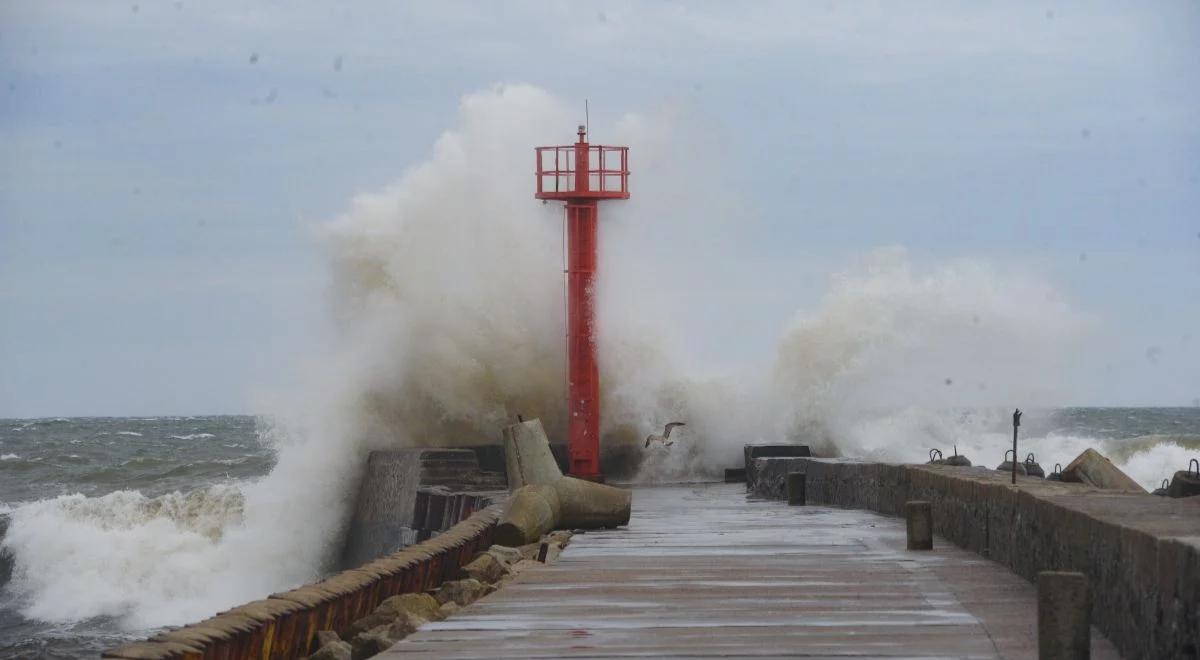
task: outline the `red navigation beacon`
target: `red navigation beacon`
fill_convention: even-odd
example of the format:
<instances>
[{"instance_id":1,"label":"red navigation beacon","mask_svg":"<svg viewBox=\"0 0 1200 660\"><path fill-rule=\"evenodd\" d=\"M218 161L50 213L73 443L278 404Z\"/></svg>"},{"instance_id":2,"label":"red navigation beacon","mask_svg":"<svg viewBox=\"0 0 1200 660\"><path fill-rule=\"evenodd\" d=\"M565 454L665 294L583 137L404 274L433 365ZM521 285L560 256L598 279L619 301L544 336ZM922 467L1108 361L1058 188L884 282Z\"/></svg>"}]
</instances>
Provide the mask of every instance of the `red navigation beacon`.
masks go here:
<instances>
[{"instance_id":1,"label":"red navigation beacon","mask_svg":"<svg viewBox=\"0 0 1200 660\"><path fill-rule=\"evenodd\" d=\"M594 334L595 322L593 294L597 260L598 201L610 199L628 199L628 147L589 145L585 126L579 126L578 140L574 145L537 147L536 198L566 202L568 322L567 330L569 371L568 394L568 437L569 473L575 477L602 482L599 452L599 381Z\"/></svg>"}]
</instances>

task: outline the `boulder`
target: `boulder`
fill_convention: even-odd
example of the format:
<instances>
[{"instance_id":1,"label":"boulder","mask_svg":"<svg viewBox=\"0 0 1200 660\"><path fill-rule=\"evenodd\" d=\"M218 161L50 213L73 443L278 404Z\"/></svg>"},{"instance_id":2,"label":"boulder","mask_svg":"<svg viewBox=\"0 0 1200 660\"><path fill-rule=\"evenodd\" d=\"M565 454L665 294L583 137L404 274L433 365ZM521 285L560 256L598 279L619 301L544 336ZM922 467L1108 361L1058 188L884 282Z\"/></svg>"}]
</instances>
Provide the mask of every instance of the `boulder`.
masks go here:
<instances>
[{"instance_id":1,"label":"boulder","mask_svg":"<svg viewBox=\"0 0 1200 660\"><path fill-rule=\"evenodd\" d=\"M407 614L401 616L385 629L384 634L393 640L399 640L404 638L416 631L423 625L429 621L411 614ZM440 609L438 619L445 618L440 616Z\"/></svg>"},{"instance_id":2,"label":"boulder","mask_svg":"<svg viewBox=\"0 0 1200 660\"><path fill-rule=\"evenodd\" d=\"M334 631L330 630L321 630L316 633L317 644L318 648L337 642L341 640L340 636Z\"/></svg>"},{"instance_id":3,"label":"boulder","mask_svg":"<svg viewBox=\"0 0 1200 660\"><path fill-rule=\"evenodd\" d=\"M1139 484L1114 465L1104 456L1090 447L1083 452L1062 471L1062 481L1082 483L1096 488L1125 491L1146 492Z\"/></svg>"},{"instance_id":4,"label":"boulder","mask_svg":"<svg viewBox=\"0 0 1200 660\"><path fill-rule=\"evenodd\" d=\"M569 545L570 541L574 534L570 531L566 530L556 530L546 536L546 540L552 541L557 543L564 548Z\"/></svg>"},{"instance_id":5,"label":"boulder","mask_svg":"<svg viewBox=\"0 0 1200 660\"><path fill-rule=\"evenodd\" d=\"M460 606L467 605L481 597L487 593L487 586L478 580L472 579L465 579L446 582L438 589L435 595L437 601L440 605L452 601Z\"/></svg>"},{"instance_id":6,"label":"boulder","mask_svg":"<svg viewBox=\"0 0 1200 660\"><path fill-rule=\"evenodd\" d=\"M459 611L462 608L455 602L449 601L442 604L439 609L438 614L439 619L444 619L448 618Z\"/></svg>"},{"instance_id":7,"label":"boulder","mask_svg":"<svg viewBox=\"0 0 1200 660\"><path fill-rule=\"evenodd\" d=\"M402 614L410 614L423 619L432 620L440 604L434 597L424 593L407 593L388 598L379 605L375 612L383 610L396 613L397 617Z\"/></svg>"},{"instance_id":8,"label":"boulder","mask_svg":"<svg viewBox=\"0 0 1200 660\"><path fill-rule=\"evenodd\" d=\"M522 560L527 561L536 561L536 559L540 550L540 542L534 542L520 546L519 550L522 556Z\"/></svg>"},{"instance_id":9,"label":"boulder","mask_svg":"<svg viewBox=\"0 0 1200 660\"><path fill-rule=\"evenodd\" d=\"M506 567L510 566L522 558L521 549L512 547L500 545L492 545L486 552L497 560Z\"/></svg>"},{"instance_id":10,"label":"boulder","mask_svg":"<svg viewBox=\"0 0 1200 660\"><path fill-rule=\"evenodd\" d=\"M386 610L381 607L377 609L370 614L353 622L347 632L347 637L351 639L362 633L367 632L380 627L389 625L399 617L401 613L390 610Z\"/></svg>"},{"instance_id":11,"label":"boulder","mask_svg":"<svg viewBox=\"0 0 1200 660\"><path fill-rule=\"evenodd\" d=\"M492 583L498 580L507 571L507 567L492 555L486 552L481 554L460 569L460 576L477 580L486 583Z\"/></svg>"},{"instance_id":12,"label":"boulder","mask_svg":"<svg viewBox=\"0 0 1200 660\"><path fill-rule=\"evenodd\" d=\"M315 653L309 656L309 660L353 660L353 653L351 644L344 641L339 640L323 646Z\"/></svg>"},{"instance_id":13,"label":"boulder","mask_svg":"<svg viewBox=\"0 0 1200 660\"><path fill-rule=\"evenodd\" d=\"M387 626L383 626L378 629L355 635L351 643L351 660L364 660L385 651L396 642L386 634Z\"/></svg>"}]
</instances>

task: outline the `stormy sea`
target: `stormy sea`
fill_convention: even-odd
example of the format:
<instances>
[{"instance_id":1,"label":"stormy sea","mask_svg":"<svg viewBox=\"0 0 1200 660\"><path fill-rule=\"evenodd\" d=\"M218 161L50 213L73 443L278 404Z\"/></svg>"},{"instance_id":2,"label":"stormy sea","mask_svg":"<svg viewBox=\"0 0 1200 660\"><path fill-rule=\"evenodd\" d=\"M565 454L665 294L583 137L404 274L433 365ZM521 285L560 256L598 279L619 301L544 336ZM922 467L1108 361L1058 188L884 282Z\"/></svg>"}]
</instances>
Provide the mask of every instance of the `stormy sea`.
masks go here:
<instances>
[{"instance_id":1,"label":"stormy sea","mask_svg":"<svg viewBox=\"0 0 1200 660\"><path fill-rule=\"evenodd\" d=\"M104 648L145 635L164 626L183 623L319 575L320 562L287 573L279 570L280 557L261 550L262 545L287 545L288 532L302 538L306 529L278 529L278 516L255 516L246 505L276 465L278 453L270 422L248 416L10 419L0 422L0 658L70 658L95 655ZM1072 408L1026 411L1021 449L1035 452L1048 471L1056 462L1064 464L1089 445L1103 451L1149 489L1200 453L1200 408ZM891 416L893 428L907 428L904 446L870 451L877 455L916 461L935 445L948 452L952 443L979 464L998 464L1010 434L1003 411L960 410L943 413L948 423L914 431L900 413ZM271 501L283 506L301 483L274 482ZM326 551L337 546L336 537L315 544Z\"/></svg>"}]
</instances>

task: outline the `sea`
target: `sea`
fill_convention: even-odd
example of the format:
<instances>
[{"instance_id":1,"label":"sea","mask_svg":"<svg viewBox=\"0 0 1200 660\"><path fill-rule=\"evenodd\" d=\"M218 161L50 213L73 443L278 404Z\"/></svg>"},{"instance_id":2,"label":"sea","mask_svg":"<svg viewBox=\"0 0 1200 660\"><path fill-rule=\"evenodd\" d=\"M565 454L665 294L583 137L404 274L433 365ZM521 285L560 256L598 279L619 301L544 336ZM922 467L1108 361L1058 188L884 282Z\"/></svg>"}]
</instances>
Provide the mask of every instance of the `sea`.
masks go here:
<instances>
[{"instance_id":1,"label":"sea","mask_svg":"<svg viewBox=\"0 0 1200 660\"><path fill-rule=\"evenodd\" d=\"M190 417L0 419L0 658L59 658L96 657L103 649L150 634L159 627L138 624L154 618L129 615L134 607L123 592L146 587L112 579L113 575L149 575L120 565L124 558L136 563L180 561L169 539L217 538L227 526L253 524L237 516L242 488L270 473L278 459L265 421L249 416L202 416ZM1200 407L1178 408L1069 408L1027 412L1022 428L1024 446L1064 463L1083 446L1096 446L1150 488L1176 469L1185 469L1188 456L1200 457ZM125 526L140 529L128 551L101 547ZM46 558L52 558L49 569L76 573L66 589L55 586L62 582L27 573L47 568ZM157 552L139 554L152 533L157 544ZM998 423L990 432L999 443L1009 432ZM182 560L174 571L191 570ZM86 530L110 532L91 537ZM980 446L967 440L959 448ZM163 508L173 508L171 515L160 515Z\"/></svg>"},{"instance_id":2,"label":"sea","mask_svg":"<svg viewBox=\"0 0 1200 660\"><path fill-rule=\"evenodd\" d=\"M14 550L6 541L13 512L24 506L78 496L92 502L123 491L138 492L152 502L164 495L200 492L214 486L233 485L265 475L275 463L275 453L259 431L260 423L252 416L204 416L200 417L96 417L0 420L0 647L0 658L64 658L97 657L102 650L145 635L149 631L124 628L116 615L82 613L77 620L54 613L47 621L27 611L33 596L13 590ZM126 522L115 516L102 524L119 525ZM65 571L80 567L64 566Z\"/></svg>"}]
</instances>

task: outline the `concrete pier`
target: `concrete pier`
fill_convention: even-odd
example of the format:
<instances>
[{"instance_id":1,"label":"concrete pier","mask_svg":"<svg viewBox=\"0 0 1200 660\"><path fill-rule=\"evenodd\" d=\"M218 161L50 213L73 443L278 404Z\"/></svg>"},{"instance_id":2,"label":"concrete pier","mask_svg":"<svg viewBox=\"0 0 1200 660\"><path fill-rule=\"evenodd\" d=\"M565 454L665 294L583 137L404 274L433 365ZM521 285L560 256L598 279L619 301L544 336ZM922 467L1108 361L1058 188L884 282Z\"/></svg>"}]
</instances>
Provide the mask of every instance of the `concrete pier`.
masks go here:
<instances>
[{"instance_id":1,"label":"concrete pier","mask_svg":"<svg viewBox=\"0 0 1200 660\"><path fill-rule=\"evenodd\" d=\"M1086 578L1082 573L1046 571L1039 573L1037 581L1038 597L1038 632L1039 658L1061 658L1065 660L1088 660L1090 651L1090 596Z\"/></svg>"},{"instance_id":2,"label":"concrete pier","mask_svg":"<svg viewBox=\"0 0 1200 660\"><path fill-rule=\"evenodd\" d=\"M429 624L379 658L509 658L659 656L678 657L795 656L1037 658L1037 593L1035 587L1002 566L940 540L931 552L907 553L904 521L864 511L747 500L740 484L715 484L638 489L634 497L638 503L628 528L578 534L556 563L524 572L509 585L441 622ZM1098 631L1092 629L1092 658L1118 658L1116 651Z\"/></svg>"}]
</instances>

